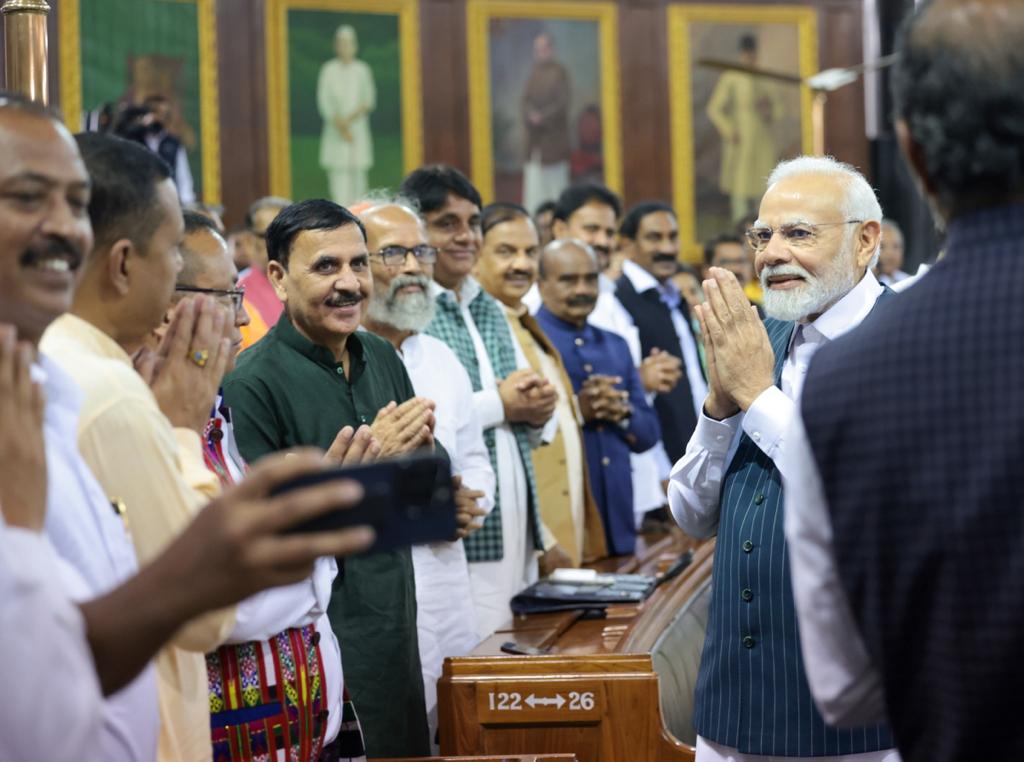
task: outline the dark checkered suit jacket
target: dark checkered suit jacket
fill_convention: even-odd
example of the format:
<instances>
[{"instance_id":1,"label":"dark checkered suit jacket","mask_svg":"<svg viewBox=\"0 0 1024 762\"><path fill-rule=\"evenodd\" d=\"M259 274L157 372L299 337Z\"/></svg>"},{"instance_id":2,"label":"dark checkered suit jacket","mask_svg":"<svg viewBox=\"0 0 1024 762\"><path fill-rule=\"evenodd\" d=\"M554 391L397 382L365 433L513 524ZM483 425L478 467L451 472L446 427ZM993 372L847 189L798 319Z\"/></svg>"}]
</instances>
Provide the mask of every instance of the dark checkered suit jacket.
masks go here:
<instances>
[{"instance_id":1,"label":"dark checkered suit jacket","mask_svg":"<svg viewBox=\"0 0 1024 762\"><path fill-rule=\"evenodd\" d=\"M1024 680L1024 386L1024 205L984 211L958 220L949 227L948 255L918 284L876 311L878 318L821 350L813 359L801 402L808 435L822 476L834 526L838 567L869 653L882 673L889 715L903 759L909 762L1024 760L1021 687Z\"/></svg>"}]
</instances>

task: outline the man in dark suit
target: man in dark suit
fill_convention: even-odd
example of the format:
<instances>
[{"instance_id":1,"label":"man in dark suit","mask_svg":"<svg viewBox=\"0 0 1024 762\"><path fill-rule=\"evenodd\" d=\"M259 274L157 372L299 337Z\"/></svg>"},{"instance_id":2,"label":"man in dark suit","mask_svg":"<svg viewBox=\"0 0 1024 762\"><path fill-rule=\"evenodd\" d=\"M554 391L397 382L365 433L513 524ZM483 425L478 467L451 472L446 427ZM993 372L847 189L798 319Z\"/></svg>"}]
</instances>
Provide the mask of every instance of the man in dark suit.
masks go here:
<instances>
[{"instance_id":1,"label":"man in dark suit","mask_svg":"<svg viewBox=\"0 0 1024 762\"><path fill-rule=\"evenodd\" d=\"M802 426L795 426L788 440L794 460L785 516L794 580L822 557L833 557L839 573L814 576L804 595L796 588L802 638L832 652L810 683L826 718L842 723L888 714L904 761L1024 760L1018 693L1024 674L1019 642L1024 628L1024 493L1024 304L1019 296L1024 273L1024 17L1016 0L938 0L921 6L906 28L893 81L899 139L904 153L948 232L946 255L915 286L880 308L872 320L816 355L805 384Z\"/></svg>"},{"instance_id":2,"label":"man in dark suit","mask_svg":"<svg viewBox=\"0 0 1024 762\"><path fill-rule=\"evenodd\" d=\"M629 314L638 331L642 354L646 356L659 349L679 359L682 371L678 384L667 390L659 391L654 401L663 433L665 449L671 463L681 458L695 427L699 410L707 391L702 365L688 305L671 278L677 272L679 227L672 206L660 202L646 202L633 207L623 219L619 231L623 251L627 257L623 264L622 275L616 283L616 297Z\"/></svg>"},{"instance_id":3,"label":"man in dark suit","mask_svg":"<svg viewBox=\"0 0 1024 762\"><path fill-rule=\"evenodd\" d=\"M856 169L824 157L802 157L782 163L773 171L754 226L748 231L765 297L765 309L771 319L761 322L732 272L712 267L704 288L708 300L697 308L705 341L710 386L696 430L670 477L669 500L674 518L693 537L717 536L709 620L696 689L694 725L698 733L696 762L765 762L796 757L826 757L836 762L896 762L898 756L886 727L873 723L842 731L829 727L813 706L807 675L818 644L799 637L791 585L805 582L790 567L782 527L783 479L788 473L787 427L797 416L805 373L812 356L869 317L892 294L879 284L869 269L879 253L881 209L870 186Z\"/></svg>"}]
</instances>

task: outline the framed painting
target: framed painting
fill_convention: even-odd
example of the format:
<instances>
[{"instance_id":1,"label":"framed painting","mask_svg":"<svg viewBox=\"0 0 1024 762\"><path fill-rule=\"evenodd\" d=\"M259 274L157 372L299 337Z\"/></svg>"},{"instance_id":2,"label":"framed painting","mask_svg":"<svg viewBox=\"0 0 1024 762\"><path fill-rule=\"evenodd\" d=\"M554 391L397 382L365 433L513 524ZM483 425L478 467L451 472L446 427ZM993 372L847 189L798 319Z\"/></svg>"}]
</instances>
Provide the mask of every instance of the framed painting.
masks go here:
<instances>
[{"instance_id":1,"label":"framed painting","mask_svg":"<svg viewBox=\"0 0 1024 762\"><path fill-rule=\"evenodd\" d=\"M61 108L68 126L75 131L86 128L99 114L115 112L121 106L157 99L165 110L166 131L178 138L185 149L195 197L209 204L220 203L220 155L215 0L61 0L58 6L59 51Z\"/></svg>"},{"instance_id":2,"label":"framed painting","mask_svg":"<svg viewBox=\"0 0 1024 762\"><path fill-rule=\"evenodd\" d=\"M542 202L555 198L570 182L597 180L622 193L619 72L616 3L607 2L549 2L502 0L467 0L468 47L472 177L485 199L521 203L532 211Z\"/></svg>"},{"instance_id":3,"label":"framed painting","mask_svg":"<svg viewBox=\"0 0 1024 762\"><path fill-rule=\"evenodd\" d=\"M266 0L269 163L271 192L291 199L330 198L343 205L360 199L371 189L397 187L404 175L422 163L422 102L420 75L418 0Z\"/></svg>"},{"instance_id":4,"label":"framed painting","mask_svg":"<svg viewBox=\"0 0 1024 762\"><path fill-rule=\"evenodd\" d=\"M769 173L778 161L812 151L812 92L803 82L817 71L817 11L807 6L763 5L676 5L668 7L668 22L673 191L683 237L683 254L688 261L701 261L700 243L721 232L733 232L756 212Z\"/></svg>"}]
</instances>

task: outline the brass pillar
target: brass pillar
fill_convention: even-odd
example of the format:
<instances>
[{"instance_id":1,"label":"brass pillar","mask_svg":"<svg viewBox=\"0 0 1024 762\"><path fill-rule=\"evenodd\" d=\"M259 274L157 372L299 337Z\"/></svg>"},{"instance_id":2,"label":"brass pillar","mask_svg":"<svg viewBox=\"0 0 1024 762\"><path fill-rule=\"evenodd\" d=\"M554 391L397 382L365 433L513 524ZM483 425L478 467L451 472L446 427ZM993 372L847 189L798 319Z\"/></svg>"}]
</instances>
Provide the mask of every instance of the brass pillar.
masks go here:
<instances>
[{"instance_id":1,"label":"brass pillar","mask_svg":"<svg viewBox=\"0 0 1024 762\"><path fill-rule=\"evenodd\" d=\"M828 94L826 90L813 90L813 96L811 117L812 125L812 154L818 156L825 156L825 117Z\"/></svg>"},{"instance_id":2,"label":"brass pillar","mask_svg":"<svg viewBox=\"0 0 1024 762\"><path fill-rule=\"evenodd\" d=\"M3 17L5 61L5 90L18 93L40 103L47 104L49 99L47 68L48 40L47 35L47 17L51 9L47 0L6 0L0 10Z\"/></svg>"}]
</instances>

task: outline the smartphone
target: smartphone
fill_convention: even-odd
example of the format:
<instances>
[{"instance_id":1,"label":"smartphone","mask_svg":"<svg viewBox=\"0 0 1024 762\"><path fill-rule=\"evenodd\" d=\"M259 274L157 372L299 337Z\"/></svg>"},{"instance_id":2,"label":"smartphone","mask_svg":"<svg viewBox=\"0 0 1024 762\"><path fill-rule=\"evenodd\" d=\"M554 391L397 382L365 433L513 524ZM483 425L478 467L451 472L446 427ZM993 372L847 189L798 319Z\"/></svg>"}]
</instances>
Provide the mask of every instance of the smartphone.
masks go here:
<instances>
[{"instance_id":1,"label":"smartphone","mask_svg":"<svg viewBox=\"0 0 1024 762\"><path fill-rule=\"evenodd\" d=\"M547 649L542 649L517 643L513 641L506 641L500 646L500 650L505 653L516 655L529 655L533 656L546 655L549 653Z\"/></svg>"},{"instance_id":2,"label":"smartphone","mask_svg":"<svg viewBox=\"0 0 1024 762\"><path fill-rule=\"evenodd\" d=\"M376 541L364 554L371 554L413 545L452 540L457 532L456 511L449 460L435 455L415 455L403 458L383 460L364 465L331 469L302 477L279 486L272 494L278 494L336 479L350 479L361 483L365 495L359 505L330 512L289 528L286 533L326 531L360 525L371 525L376 533Z\"/></svg>"}]
</instances>

